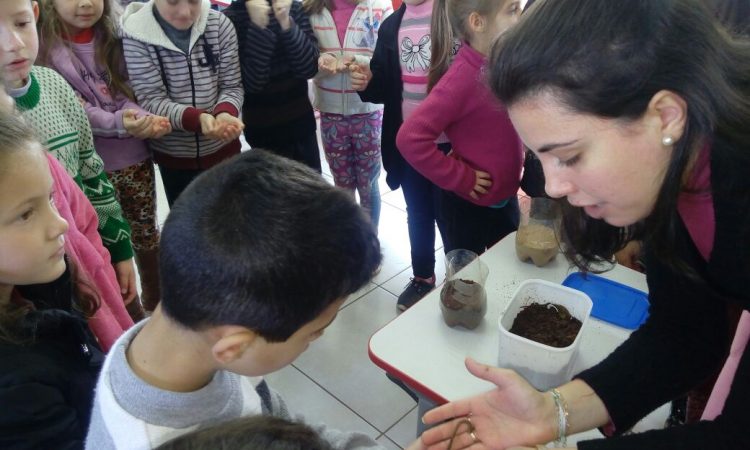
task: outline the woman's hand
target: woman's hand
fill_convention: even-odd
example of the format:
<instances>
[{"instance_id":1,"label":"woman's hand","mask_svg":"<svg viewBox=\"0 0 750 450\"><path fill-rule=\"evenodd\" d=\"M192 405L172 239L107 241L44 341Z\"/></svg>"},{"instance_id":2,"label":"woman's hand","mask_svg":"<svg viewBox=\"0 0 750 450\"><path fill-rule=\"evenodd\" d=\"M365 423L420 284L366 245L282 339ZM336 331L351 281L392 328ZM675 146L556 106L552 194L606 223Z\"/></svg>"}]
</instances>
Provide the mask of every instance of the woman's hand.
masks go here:
<instances>
[{"instance_id":1,"label":"woman's hand","mask_svg":"<svg viewBox=\"0 0 750 450\"><path fill-rule=\"evenodd\" d=\"M421 437L422 442L428 449L445 449L451 438L457 431L452 448L457 449L470 447L474 449L488 448L497 449L506 449L521 445L533 445L548 442L556 438L557 428L557 410L551 396L538 391L514 371L483 365L467 357L466 366L471 374L497 385L495 389L476 396L437 407L424 415L423 420L427 425L448 421L424 432ZM456 428L468 418L471 423L471 427Z\"/></svg>"},{"instance_id":2,"label":"woman's hand","mask_svg":"<svg viewBox=\"0 0 750 450\"><path fill-rule=\"evenodd\" d=\"M478 200L480 196L487 193L489 188L492 184L490 174L479 170L475 170L475 174L476 178L475 185L469 195L473 198Z\"/></svg>"}]
</instances>

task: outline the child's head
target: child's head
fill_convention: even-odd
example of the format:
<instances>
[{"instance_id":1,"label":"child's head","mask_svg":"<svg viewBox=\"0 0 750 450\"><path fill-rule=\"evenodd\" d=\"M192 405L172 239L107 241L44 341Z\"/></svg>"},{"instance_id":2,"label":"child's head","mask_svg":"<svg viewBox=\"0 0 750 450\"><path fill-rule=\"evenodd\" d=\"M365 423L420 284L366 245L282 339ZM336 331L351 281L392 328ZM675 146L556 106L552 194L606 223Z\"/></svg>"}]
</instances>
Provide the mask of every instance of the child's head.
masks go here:
<instances>
[{"instance_id":1,"label":"child's head","mask_svg":"<svg viewBox=\"0 0 750 450\"><path fill-rule=\"evenodd\" d=\"M133 99L132 91L123 73L124 57L121 42L117 37L114 20L112 0L40 0L39 25L38 23L40 45L39 64L44 65L50 65L50 53L57 45L64 45L66 36L73 36L85 30L92 29L95 33L95 56L97 63L106 69L110 88L115 93L121 93Z\"/></svg>"},{"instance_id":2,"label":"child's head","mask_svg":"<svg viewBox=\"0 0 750 450\"><path fill-rule=\"evenodd\" d=\"M201 11L204 6L204 2L208 4L208 0L153 0L156 8L160 16L173 27L179 30L189 30L201 15Z\"/></svg>"},{"instance_id":3,"label":"child's head","mask_svg":"<svg viewBox=\"0 0 750 450\"><path fill-rule=\"evenodd\" d=\"M447 70L450 63L454 39L459 39L468 42L473 48L482 53L488 53L491 42L518 21L521 11L520 0L435 0L431 22L432 55L429 76L428 89L432 88Z\"/></svg>"},{"instance_id":4,"label":"child's head","mask_svg":"<svg viewBox=\"0 0 750 450\"><path fill-rule=\"evenodd\" d=\"M57 279L65 271L64 250L64 235L69 225L58 213L52 201L53 182L44 150L22 118L10 113L0 112L0 285L6 289L13 286L46 283Z\"/></svg>"},{"instance_id":5,"label":"child's head","mask_svg":"<svg viewBox=\"0 0 750 450\"><path fill-rule=\"evenodd\" d=\"M259 357L269 359L265 366L268 372L291 362L331 322L344 299L367 283L378 268L381 259L380 248L373 226L353 199L345 192L326 183L319 174L293 161L258 150L253 150L209 170L196 179L180 196L172 208L163 230L160 247L163 298L161 303L166 316L183 327L196 331L227 325L242 327L269 344Z\"/></svg>"},{"instance_id":6,"label":"child's head","mask_svg":"<svg viewBox=\"0 0 750 450\"><path fill-rule=\"evenodd\" d=\"M8 88L18 88L23 86L27 81L32 67L36 59L39 46L36 27L36 19L38 15L38 3L27 0L1 0L0 5L0 71Z\"/></svg>"},{"instance_id":7,"label":"child's head","mask_svg":"<svg viewBox=\"0 0 750 450\"><path fill-rule=\"evenodd\" d=\"M272 416L258 415L241 418L209 427L203 428L181 436L158 447L157 450L205 450L222 449L245 450L330 450L331 446L307 425Z\"/></svg>"}]
</instances>

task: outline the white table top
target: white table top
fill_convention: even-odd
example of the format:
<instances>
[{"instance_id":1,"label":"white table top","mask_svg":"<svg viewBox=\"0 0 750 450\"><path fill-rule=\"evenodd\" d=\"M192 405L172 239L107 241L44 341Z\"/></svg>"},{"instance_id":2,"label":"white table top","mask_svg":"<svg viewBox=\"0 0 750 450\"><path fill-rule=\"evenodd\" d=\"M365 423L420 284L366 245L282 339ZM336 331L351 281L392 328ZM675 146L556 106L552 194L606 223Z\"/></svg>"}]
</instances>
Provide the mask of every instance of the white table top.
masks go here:
<instances>
[{"instance_id":1,"label":"white table top","mask_svg":"<svg viewBox=\"0 0 750 450\"><path fill-rule=\"evenodd\" d=\"M480 257L490 269L485 287L487 292L487 312L483 321L476 329L450 328L443 321L440 309L440 286L422 300L376 332L370 339L369 352L371 360L389 373L404 381L421 395L438 404L467 397L489 390L495 386L470 375L463 364L467 355L483 363L496 366L498 350L498 320L519 284L526 279L535 278L560 283L573 271L563 256L559 255L547 266L539 268L530 263L519 261L515 253L515 232L491 248ZM584 329L574 374L601 361L629 336L631 331L591 317ZM647 292L645 275L617 264L613 270L599 275Z\"/></svg>"}]
</instances>

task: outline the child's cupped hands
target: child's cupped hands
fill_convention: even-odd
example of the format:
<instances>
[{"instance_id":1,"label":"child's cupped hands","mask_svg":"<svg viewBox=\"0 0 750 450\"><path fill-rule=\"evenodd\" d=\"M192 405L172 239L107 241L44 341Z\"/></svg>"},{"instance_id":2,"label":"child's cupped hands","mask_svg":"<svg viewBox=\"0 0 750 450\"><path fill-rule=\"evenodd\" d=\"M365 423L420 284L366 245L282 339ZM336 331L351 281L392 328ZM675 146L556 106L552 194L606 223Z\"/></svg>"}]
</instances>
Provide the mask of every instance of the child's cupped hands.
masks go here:
<instances>
[{"instance_id":1,"label":"child's cupped hands","mask_svg":"<svg viewBox=\"0 0 750 450\"><path fill-rule=\"evenodd\" d=\"M350 66L355 63L355 58L352 56L338 58L334 55L330 53L324 53L319 56L318 64L319 70L329 75L346 72L350 70Z\"/></svg>"},{"instance_id":2,"label":"child's cupped hands","mask_svg":"<svg viewBox=\"0 0 750 450\"><path fill-rule=\"evenodd\" d=\"M353 61L349 66L349 72L350 70L352 89L359 91L364 91L367 87L372 77L372 73L370 69L368 64L360 64Z\"/></svg>"},{"instance_id":3,"label":"child's cupped hands","mask_svg":"<svg viewBox=\"0 0 750 450\"><path fill-rule=\"evenodd\" d=\"M244 123L239 119L227 113L221 113L216 116L206 113L202 113L200 119L202 129L202 133L209 138L225 142L229 142L239 137L244 127Z\"/></svg>"},{"instance_id":4,"label":"child's cupped hands","mask_svg":"<svg viewBox=\"0 0 750 450\"><path fill-rule=\"evenodd\" d=\"M162 116L148 115L139 116L137 111L133 109L128 109L123 112L123 124L126 130L130 135L139 139L154 139L159 138L172 131L171 125L168 118Z\"/></svg>"}]
</instances>

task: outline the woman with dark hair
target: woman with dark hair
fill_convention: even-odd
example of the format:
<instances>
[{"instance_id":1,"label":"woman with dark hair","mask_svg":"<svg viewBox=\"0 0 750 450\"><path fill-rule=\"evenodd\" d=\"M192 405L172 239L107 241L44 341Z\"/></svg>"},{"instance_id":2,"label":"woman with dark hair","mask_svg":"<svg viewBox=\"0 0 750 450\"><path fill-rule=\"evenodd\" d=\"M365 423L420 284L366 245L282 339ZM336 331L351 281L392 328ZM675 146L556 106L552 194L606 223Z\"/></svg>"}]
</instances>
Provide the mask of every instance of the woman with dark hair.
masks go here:
<instances>
[{"instance_id":1,"label":"woman with dark hair","mask_svg":"<svg viewBox=\"0 0 750 450\"><path fill-rule=\"evenodd\" d=\"M548 392L538 392L513 371L488 367L469 360L466 364L472 373L497 385L496 390L437 408L423 417L428 424L453 419L423 434L425 445L443 444L466 415L472 426L458 436L456 448L524 448L597 427L611 439L578 442L579 449L750 449L750 354L747 350L750 298L747 288L750 270L750 44L725 32L701 0L540 0L495 47L490 65L490 86L509 111L513 123L525 145L538 156L544 168L547 194L566 200L562 234L570 261L584 271L597 268L631 239L643 240L651 307L649 320L603 362L575 376L573 381ZM658 406L684 394L724 366L701 422L638 434L624 435L636 422ZM732 304L745 311L730 351L727 311Z\"/></svg>"}]
</instances>

